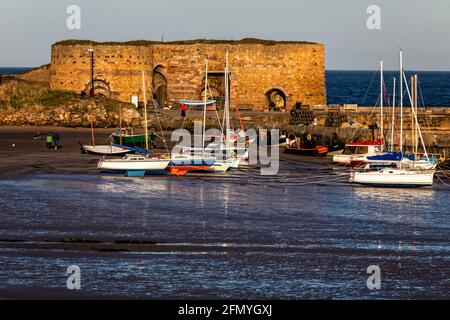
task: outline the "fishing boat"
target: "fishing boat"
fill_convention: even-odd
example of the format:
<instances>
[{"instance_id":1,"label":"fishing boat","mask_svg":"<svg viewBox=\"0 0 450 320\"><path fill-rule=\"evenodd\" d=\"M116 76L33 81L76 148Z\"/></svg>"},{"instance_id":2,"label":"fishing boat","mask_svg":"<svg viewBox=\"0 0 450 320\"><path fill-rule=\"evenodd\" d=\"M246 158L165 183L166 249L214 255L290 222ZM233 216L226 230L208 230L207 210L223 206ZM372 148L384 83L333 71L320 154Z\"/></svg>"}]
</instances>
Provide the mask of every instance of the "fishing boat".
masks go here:
<instances>
[{"instance_id":1,"label":"fishing boat","mask_svg":"<svg viewBox=\"0 0 450 320\"><path fill-rule=\"evenodd\" d=\"M302 139L296 136L292 132L287 139L287 145L285 148L285 153L289 154L309 156L326 156L329 151L327 147L321 145L317 145L313 140L311 135L307 135L306 139Z\"/></svg>"}]
</instances>

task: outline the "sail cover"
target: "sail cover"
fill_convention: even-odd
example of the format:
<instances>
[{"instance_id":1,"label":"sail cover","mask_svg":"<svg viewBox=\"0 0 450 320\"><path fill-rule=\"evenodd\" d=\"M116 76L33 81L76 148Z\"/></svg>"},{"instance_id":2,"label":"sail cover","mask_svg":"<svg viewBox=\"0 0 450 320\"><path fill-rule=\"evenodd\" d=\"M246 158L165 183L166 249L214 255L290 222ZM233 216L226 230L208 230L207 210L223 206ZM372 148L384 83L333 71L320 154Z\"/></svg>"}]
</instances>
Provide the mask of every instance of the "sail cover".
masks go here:
<instances>
[{"instance_id":1,"label":"sail cover","mask_svg":"<svg viewBox=\"0 0 450 320\"><path fill-rule=\"evenodd\" d=\"M384 153L372 156L367 157L368 161L371 162L398 162L402 160L403 158L403 153L401 152L386 152Z\"/></svg>"},{"instance_id":2,"label":"sail cover","mask_svg":"<svg viewBox=\"0 0 450 320\"><path fill-rule=\"evenodd\" d=\"M149 151L145 149L141 148L125 146L124 145L112 144L112 146L118 147L127 150L132 151L138 154L147 155L149 154Z\"/></svg>"}]
</instances>

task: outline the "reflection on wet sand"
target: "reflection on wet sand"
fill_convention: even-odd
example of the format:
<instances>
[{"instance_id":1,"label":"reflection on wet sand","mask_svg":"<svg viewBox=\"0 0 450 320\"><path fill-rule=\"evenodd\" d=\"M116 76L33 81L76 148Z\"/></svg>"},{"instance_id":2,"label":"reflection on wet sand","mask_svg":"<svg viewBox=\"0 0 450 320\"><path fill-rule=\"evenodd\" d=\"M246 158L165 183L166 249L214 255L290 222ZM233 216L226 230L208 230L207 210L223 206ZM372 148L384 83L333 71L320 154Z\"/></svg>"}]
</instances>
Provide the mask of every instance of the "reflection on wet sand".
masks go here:
<instances>
[{"instance_id":1,"label":"reflection on wet sand","mask_svg":"<svg viewBox=\"0 0 450 320\"><path fill-rule=\"evenodd\" d=\"M383 282L385 290L375 293L376 297L393 298L441 297L448 295L446 275L450 274L449 256L450 223L448 217L448 190L440 188L411 190L352 187L345 181L344 172L334 172L325 164L315 165L284 163L279 177L260 177L255 168L224 176L195 175L179 179L165 176L136 179L104 175L40 175L13 181L1 180L0 224L0 290L6 292L11 288L53 288L68 264L77 264L90 275L85 284L87 294L103 296L121 296L155 298L240 298L331 298L372 298L375 294L366 291L364 275L368 265L379 264L386 277ZM110 274L114 269L115 283L105 281L105 274ZM330 184L325 181L339 178Z\"/></svg>"}]
</instances>

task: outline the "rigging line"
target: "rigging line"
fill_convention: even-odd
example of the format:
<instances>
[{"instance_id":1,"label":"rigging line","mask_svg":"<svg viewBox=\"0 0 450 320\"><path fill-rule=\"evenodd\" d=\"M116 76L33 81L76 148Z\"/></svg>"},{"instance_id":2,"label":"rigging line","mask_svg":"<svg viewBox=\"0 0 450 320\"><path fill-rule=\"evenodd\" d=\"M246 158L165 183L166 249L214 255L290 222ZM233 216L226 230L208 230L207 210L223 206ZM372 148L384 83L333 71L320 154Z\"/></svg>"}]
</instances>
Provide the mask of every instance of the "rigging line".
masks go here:
<instances>
[{"instance_id":1,"label":"rigging line","mask_svg":"<svg viewBox=\"0 0 450 320\"><path fill-rule=\"evenodd\" d=\"M363 101L361 105L363 106L366 101L368 94L372 86L373 82L375 78L378 73L379 72L374 72L374 74L367 90Z\"/></svg>"},{"instance_id":2,"label":"rigging line","mask_svg":"<svg viewBox=\"0 0 450 320\"><path fill-rule=\"evenodd\" d=\"M219 114L217 110L217 106L216 105L215 112L222 134L223 137L224 131L224 126L222 126L222 123L221 123ZM211 98L213 97L212 94L211 87L210 89L209 80L207 86L207 87L209 94ZM206 105L204 105L204 108L206 108ZM221 141L223 139L222 137Z\"/></svg>"},{"instance_id":3,"label":"rigging line","mask_svg":"<svg viewBox=\"0 0 450 320\"><path fill-rule=\"evenodd\" d=\"M422 106L425 107L425 104L424 99L422 94L422 90L420 85L420 81L418 80L417 82L418 86L418 90L421 98Z\"/></svg>"},{"instance_id":4,"label":"rigging line","mask_svg":"<svg viewBox=\"0 0 450 320\"><path fill-rule=\"evenodd\" d=\"M422 104L423 105L421 106L425 108L424 97L423 99L422 91L419 80L417 80L417 85L419 94L421 99ZM431 120L429 117L424 117L426 120L426 124L428 128L430 128L432 127Z\"/></svg>"},{"instance_id":5,"label":"rigging line","mask_svg":"<svg viewBox=\"0 0 450 320\"><path fill-rule=\"evenodd\" d=\"M152 99L152 104L155 110L155 111L157 118L158 124L160 131L161 135L162 135L165 148L169 156L171 154L169 149L165 135L163 131L161 121L156 105L155 100L153 97L153 92L152 87L150 84L150 80L145 73L145 81L147 86L148 86ZM148 124L149 123L146 123L146 127ZM146 108L147 108L147 106L143 106Z\"/></svg>"},{"instance_id":6,"label":"rigging line","mask_svg":"<svg viewBox=\"0 0 450 320\"><path fill-rule=\"evenodd\" d=\"M441 183L442 183L447 186L450 186L450 184L447 183L440 178L439 175L435 175Z\"/></svg>"}]
</instances>

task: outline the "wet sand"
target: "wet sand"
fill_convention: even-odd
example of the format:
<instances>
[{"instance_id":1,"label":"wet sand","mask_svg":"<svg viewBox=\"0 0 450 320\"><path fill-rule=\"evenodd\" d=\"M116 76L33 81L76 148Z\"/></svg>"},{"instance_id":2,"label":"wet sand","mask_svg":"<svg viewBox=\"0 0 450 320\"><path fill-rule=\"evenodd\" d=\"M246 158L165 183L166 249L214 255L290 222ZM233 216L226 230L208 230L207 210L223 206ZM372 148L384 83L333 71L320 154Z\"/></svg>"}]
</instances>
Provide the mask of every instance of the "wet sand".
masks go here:
<instances>
[{"instance_id":1,"label":"wet sand","mask_svg":"<svg viewBox=\"0 0 450 320\"><path fill-rule=\"evenodd\" d=\"M89 129L82 128L78 129L64 128L36 127L0 127L0 178L8 178L35 173L90 173L95 170L98 157L81 154L80 149L79 142L86 143L90 143L91 134ZM61 136L62 149L56 151L47 149L45 139L35 140L34 137L36 132L45 133L51 133L57 131ZM112 131L111 129L100 129L96 131L96 138L99 144L107 140Z\"/></svg>"},{"instance_id":2,"label":"wet sand","mask_svg":"<svg viewBox=\"0 0 450 320\"><path fill-rule=\"evenodd\" d=\"M50 174L92 174L96 172L96 167L99 157L85 154L81 154L79 143L86 144L91 144L91 129L85 128L29 127L0 127L0 178L13 178L29 174L43 173ZM45 139L35 140L34 137L38 131L42 134L55 132L54 131L58 132L61 136L62 149L56 151L47 149ZM113 129L95 129L95 138L96 144L107 144ZM331 165L328 158L301 157L301 161L305 163L310 163L326 165ZM290 162L298 162L299 156L287 155L280 153L280 159ZM162 142L157 140L158 146L163 147ZM156 152L165 153L162 149L157 149ZM169 139L170 135L166 134L166 138Z\"/></svg>"}]
</instances>

